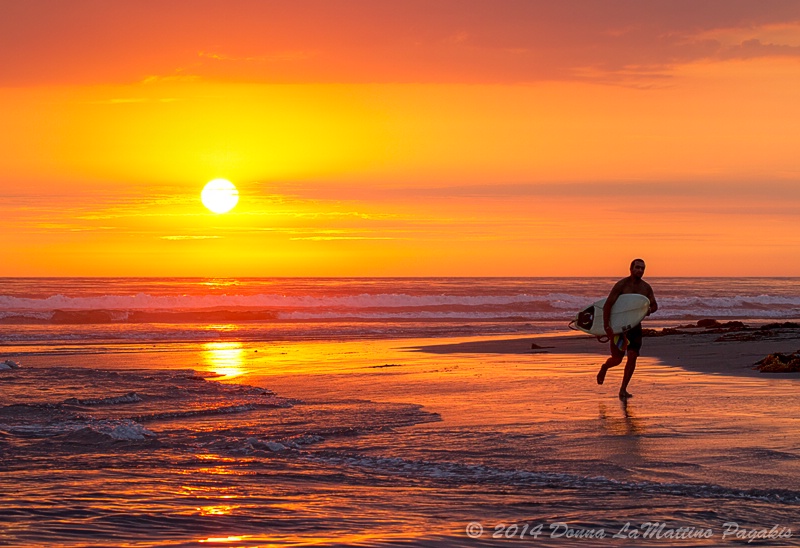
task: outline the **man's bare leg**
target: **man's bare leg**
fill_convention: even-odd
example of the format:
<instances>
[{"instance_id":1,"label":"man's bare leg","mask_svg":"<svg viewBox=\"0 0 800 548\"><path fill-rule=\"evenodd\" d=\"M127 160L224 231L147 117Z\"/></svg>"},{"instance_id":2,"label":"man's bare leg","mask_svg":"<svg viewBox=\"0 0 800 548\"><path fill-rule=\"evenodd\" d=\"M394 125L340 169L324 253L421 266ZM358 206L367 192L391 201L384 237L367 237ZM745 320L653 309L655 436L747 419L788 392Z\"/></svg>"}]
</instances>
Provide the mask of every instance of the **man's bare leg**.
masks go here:
<instances>
[{"instance_id":1,"label":"man's bare leg","mask_svg":"<svg viewBox=\"0 0 800 548\"><path fill-rule=\"evenodd\" d=\"M622 384L620 389L619 396L622 399L626 399L632 397L632 394L627 392L627 387L635 370L638 353L629 349L623 376Z\"/></svg>"},{"instance_id":2,"label":"man's bare leg","mask_svg":"<svg viewBox=\"0 0 800 548\"><path fill-rule=\"evenodd\" d=\"M622 362L622 355L612 354L601 367L601 368L597 375L597 382L600 386L603 384L607 370L618 365Z\"/></svg>"}]
</instances>

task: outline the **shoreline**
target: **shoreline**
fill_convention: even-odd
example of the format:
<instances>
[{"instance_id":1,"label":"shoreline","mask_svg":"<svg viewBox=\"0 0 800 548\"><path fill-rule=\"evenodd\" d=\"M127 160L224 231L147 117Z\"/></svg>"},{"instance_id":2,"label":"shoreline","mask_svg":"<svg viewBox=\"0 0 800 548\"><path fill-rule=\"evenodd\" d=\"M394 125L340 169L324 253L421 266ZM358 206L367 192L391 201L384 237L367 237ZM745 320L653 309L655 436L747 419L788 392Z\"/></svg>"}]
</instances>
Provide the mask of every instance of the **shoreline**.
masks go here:
<instances>
[{"instance_id":1,"label":"shoreline","mask_svg":"<svg viewBox=\"0 0 800 548\"><path fill-rule=\"evenodd\" d=\"M753 333L758 330L738 331L725 331L688 328L680 332L645 336L640 358L656 358L662 365L678 367L694 372L754 377L768 379L800 379L800 373L765 373L753 368L756 362L773 353L790 353L800 350L800 329L777 329L768 336L755 340L746 338L747 333ZM502 339L426 345L408 349L414 351L437 354L577 354L596 354L604 357L609 354L608 343L600 343L592 335L569 333L567 334ZM740 333L746 336L737 339L735 335ZM602 362L599 357L598 367Z\"/></svg>"},{"instance_id":2,"label":"shoreline","mask_svg":"<svg viewBox=\"0 0 800 548\"><path fill-rule=\"evenodd\" d=\"M269 526L264 542L280 543L294 531L305 531L318 542L336 545L370 537L362 545L378 545L395 536L413 545L464 546L466 524L483 522L485 545L501 545L489 539L501 524L588 523L617 532L627 523L656 522L710 528L729 522L766 527L795 525L798 496L798 422L790 412L800 401L795 385L788 381L758 382L752 378L776 376L746 369L749 354L798 347L800 329L774 340L714 342L720 333L672 334L645 338L645 358L630 401L617 399L616 385L596 386L594 376L608 346L585 334L559 333L435 339L301 342L173 352L101 354L38 358L38 363L9 373L5 386L21 405L5 406L0 445L10 469L4 479L15 495L3 507L16 519L10 542L34 545L47 534L80 542L99 538L110 543L137 530L135 541L156 546L236 537L252 545ZM736 355L745 361L737 372L751 376L710 376L661 366L659 360L694 359L710 373L708 356ZM89 502L50 518L47 509L71 497ZM77 528L91 511L106 528ZM164 493L163 485L188 486ZM303 534L286 544L305 543ZM141 493L160 493L156 502Z\"/></svg>"}]
</instances>

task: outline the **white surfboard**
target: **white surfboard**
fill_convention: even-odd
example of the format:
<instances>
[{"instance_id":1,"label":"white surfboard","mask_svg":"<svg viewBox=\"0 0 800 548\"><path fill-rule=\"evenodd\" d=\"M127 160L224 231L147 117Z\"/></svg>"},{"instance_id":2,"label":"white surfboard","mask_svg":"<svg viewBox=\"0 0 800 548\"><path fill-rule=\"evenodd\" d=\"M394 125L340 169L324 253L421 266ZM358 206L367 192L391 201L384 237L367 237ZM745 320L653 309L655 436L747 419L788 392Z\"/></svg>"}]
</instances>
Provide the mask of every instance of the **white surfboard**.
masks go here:
<instances>
[{"instance_id":1,"label":"white surfboard","mask_svg":"<svg viewBox=\"0 0 800 548\"><path fill-rule=\"evenodd\" d=\"M618 297L611 310L610 326L615 334L621 333L630 329L640 323L648 313L650 306L650 300L642 294L623 294ZM607 299L603 298L578 313L569 326L596 336L605 336L603 321L603 307Z\"/></svg>"}]
</instances>

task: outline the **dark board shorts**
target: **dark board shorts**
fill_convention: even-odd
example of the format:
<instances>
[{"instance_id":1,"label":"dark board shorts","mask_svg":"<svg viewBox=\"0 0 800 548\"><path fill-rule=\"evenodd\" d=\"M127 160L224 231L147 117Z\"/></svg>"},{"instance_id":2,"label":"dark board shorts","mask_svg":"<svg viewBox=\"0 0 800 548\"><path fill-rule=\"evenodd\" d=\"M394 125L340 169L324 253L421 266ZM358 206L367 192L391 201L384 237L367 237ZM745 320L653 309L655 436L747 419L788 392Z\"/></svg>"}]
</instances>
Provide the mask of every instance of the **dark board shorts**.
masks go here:
<instances>
[{"instance_id":1,"label":"dark board shorts","mask_svg":"<svg viewBox=\"0 0 800 548\"><path fill-rule=\"evenodd\" d=\"M627 350L636 352L638 354L642 345L642 328L640 323L622 334L627 338ZM624 351L619 348L612 338L610 345L612 354L617 355L624 355Z\"/></svg>"}]
</instances>

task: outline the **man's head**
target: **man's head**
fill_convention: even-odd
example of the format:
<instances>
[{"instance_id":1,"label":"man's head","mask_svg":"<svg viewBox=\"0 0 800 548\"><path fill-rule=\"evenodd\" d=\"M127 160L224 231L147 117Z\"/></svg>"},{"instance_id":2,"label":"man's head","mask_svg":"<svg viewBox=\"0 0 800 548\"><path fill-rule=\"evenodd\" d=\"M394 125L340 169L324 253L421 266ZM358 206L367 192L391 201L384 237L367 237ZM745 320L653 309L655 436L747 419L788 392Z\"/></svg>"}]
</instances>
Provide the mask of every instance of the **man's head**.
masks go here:
<instances>
[{"instance_id":1,"label":"man's head","mask_svg":"<svg viewBox=\"0 0 800 548\"><path fill-rule=\"evenodd\" d=\"M636 278L641 279L643 276L645 269L645 264L644 260L640 259L635 259L631 262L630 269L631 275Z\"/></svg>"}]
</instances>

